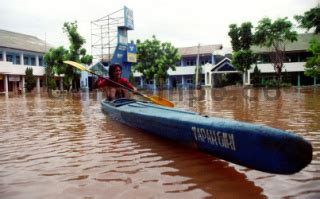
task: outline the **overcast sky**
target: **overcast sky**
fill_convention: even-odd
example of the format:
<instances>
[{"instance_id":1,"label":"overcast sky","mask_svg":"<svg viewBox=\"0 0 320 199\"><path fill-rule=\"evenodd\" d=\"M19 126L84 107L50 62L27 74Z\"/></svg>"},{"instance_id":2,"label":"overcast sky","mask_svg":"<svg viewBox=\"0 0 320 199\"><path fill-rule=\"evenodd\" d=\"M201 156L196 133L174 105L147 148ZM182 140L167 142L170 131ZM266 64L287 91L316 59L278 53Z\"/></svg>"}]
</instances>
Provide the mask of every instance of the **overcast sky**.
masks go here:
<instances>
[{"instance_id":1,"label":"overcast sky","mask_svg":"<svg viewBox=\"0 0 320 199\"><path fill-rule=\"evenodd\" d=\"M122 8L124 5L133 10L135 29L129 32L129 40L147 39L154 35L162 41L170 42L177 47L194 46L201 44L223 44L224 47L230 47L230 39L228 35L228 26L232 23L240 24L243 22L251 21L254 27L261 18L266 17L273 19L281 17L288 17L295 25L296 23L292 16L297 14L301 15L305 12L319 4L320 0L212 0L102 0L1 0L0 9L0 29L3 29L36 36L41 39L45 40L56 47L62 45L68 47L68 41L66 36L62 30L63 23L77 20L80 34L85 38L87 42L85 46L90 54L91 50L91 29L90 22Z\"/></svg>"}]
</instances>

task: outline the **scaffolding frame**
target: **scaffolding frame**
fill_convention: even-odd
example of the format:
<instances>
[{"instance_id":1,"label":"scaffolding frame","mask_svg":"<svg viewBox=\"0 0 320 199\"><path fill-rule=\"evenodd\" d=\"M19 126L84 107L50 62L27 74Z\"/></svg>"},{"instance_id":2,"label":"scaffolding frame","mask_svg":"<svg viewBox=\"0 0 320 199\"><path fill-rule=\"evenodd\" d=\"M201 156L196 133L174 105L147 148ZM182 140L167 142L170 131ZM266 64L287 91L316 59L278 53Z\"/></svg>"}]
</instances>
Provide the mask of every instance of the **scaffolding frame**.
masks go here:
<instances>
[{"instance_id":1,"label":"scaffolding frame","mask_svg":"<svg viewBox=\"0 0 320 199\"><path fill-rule=\"evenodd\" d=\"M98 19L93 21L91 21L91 56L92 54L94 60L98 61L106 61L110 62L117 45L118 41L117 42L118 31L118 27L124 25L124 8L118 10Z\"/></svg>"}]
</instances>

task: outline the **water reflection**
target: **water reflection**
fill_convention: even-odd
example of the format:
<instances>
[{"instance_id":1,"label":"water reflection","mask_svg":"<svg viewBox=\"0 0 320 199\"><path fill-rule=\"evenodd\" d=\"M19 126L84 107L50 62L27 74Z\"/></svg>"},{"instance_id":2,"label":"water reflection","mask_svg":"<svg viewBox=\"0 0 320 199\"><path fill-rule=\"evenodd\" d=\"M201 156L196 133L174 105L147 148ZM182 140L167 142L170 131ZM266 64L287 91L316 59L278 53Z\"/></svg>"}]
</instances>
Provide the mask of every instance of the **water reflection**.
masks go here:
<instances>
[{"instance_id":1,"label":"water reflection","mask_svg":"<svg viewBox=\"0 0 320 199\"><path fill-rule=\"evenodd\" d=\"M312 142L314 149L313 161L309 166L297 174L288 176L269 174L249 169L223 161L200 152L190 146L186 146L169 141L123 125L111 120L101 112L99 101L104 97L101 93L84 93L56 98L41 96L0 97L0 198L131 198L234 198L281 198L285 197L300 198L319 198L320 160L320 123L320 111L319 90L293 88L280 90L280 96L272 100L266 96L265 91L260 89L245 90L231 87L224 90L216 89L164 91L153 93L172 100L179 108L196 111L203 115L216 116L261 124L296 132ZM277 95L276 90L268 90L268 96L272 98Z\"/></svg>"}]
</instances>

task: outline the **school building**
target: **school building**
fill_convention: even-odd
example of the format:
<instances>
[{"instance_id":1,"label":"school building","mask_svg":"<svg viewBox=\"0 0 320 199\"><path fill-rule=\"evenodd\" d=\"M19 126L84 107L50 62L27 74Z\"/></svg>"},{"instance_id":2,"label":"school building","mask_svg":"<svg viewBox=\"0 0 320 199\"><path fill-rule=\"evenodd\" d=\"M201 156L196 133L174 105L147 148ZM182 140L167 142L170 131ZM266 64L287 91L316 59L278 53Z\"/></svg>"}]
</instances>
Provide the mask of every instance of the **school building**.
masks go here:
<instances>
[{"instance_id":1,"label":"school building","mask_svg":"<svg viewBox=\"0 0 320 199\"><path fill-rule=\"evenodd\" d=\"M320 36L318 33L317 35L310 33L306 33L304 34L298 34L298 40L292 43L288 42L285 46L284 62L284 66L282 69L282 77L287 79L287 81L289 80L291 84L296 86L305 85L313 85L317 84L317 79L312 77L305 76L304 72L305 70L304 65L305 67L307 57L313 56L311 52L307 52L309 45L310 40L314 37L320 41ZM270 58L270 49L255 46L251 49L258 55L257 68L261 71L262 83L266 81L271 79L275 79L275 71ZM248 73L252 75L254 68L254 64L248 72Z\"/></svg>"},{"instance_id":2,"label":"school building","mask_svg":"<svg viewBox=\"0 0 320 199\"><path fill-rule=\"evenodd\" d=\"M252 84L251 79L256 64L261 74L261 83L276 78L276 74L270 59L270 49L253 46L252 49L254 53L256 53L258 58L257 63L253 64L250 70L243 74L234 67L231 63L232 53L231 49L225 49L220 45L202 45L190 47L178 48L178 51L181 56L181 60L177 63L175 72L169 68L164 88L194 88L194 79L198 57L201 70L200 84L203 86L212 87L218 87L222 86L222 82L225 75L228 75L236 79L240 77L240 79L244 85L248 85ZM312 85L317 83L317 79L305 76L304 73L304 67L307 57L313 55L309 52L307 52L311 38L315 37L320 40L320 36L307 33L305 34L299 34L296 42L286 44L284 66L282 70L282 76L286 76L292 85L300 86L301 85ZM141 73L134 73L136 86L139 88L152 89L156 88L155 80L146 81Z\"/></svg>"},{"instance_id":3,"label":"school building","mask_svg":"<svg viewBox=\"0 0 320 199\"><path fill-rule=\"evenodd\" d=\"M44 41L38 38L33 36L9 31L0 29L0 93L8 94L10 92L17 93L21 92L25 92L25 72L27 67L31 67L33 70L33 74L36 78L36 92L39 93L44 87L44 83L45 65L43 57L45 52L51 47Z\"/></svg>"},{"instance_id":4,"label":"school building","mask_svg":"<svg viewBox=\"0 0 320 199\"><path fill-rule=\"evenodd\" d=\"M231 51L229 50L226 51L220 43L216 45L202 45L187 47L178 48L178 52L181 57L180 61L176 64L176 70L169 69L167 72L168 76L165 81L164 88L170 89L175 88L193 88L195 84L195 79L196 67L198 64L201 68L200 71L199 84L203 86L211 86L217 83L219 78L214 74L220 74L223 69L233 68L230 58L231 58ZM147 82L141 73L135 72L134 75L137 88L155 89L156 82L153 79L148 81ZM239 73L237 70L231 73Z\"/></svg>"}]
</instances>

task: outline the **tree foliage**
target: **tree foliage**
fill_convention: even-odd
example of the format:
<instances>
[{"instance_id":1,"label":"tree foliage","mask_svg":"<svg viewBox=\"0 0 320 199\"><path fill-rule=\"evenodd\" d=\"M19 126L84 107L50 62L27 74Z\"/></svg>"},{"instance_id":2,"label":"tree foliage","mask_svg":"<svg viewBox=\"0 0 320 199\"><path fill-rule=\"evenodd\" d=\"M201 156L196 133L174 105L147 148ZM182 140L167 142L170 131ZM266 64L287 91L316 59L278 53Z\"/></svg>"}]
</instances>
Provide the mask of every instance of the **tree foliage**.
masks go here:
<instances>
[{"instance_id":1,"label":"tree foliage","mask_svg":"<svg viewBox=\"0 0 320 199\"><path fill-rule=\"evenodd\" d=\"M307 76L316 77L320 77L320 41L315 37L310 41L310 45L307 51L312 53L312 57L308 57L307 60L305 67L305 73ZM300 27L305 28L308 32L311 28L315 28L314 33L315 34L320 34L320 6L316 6L318 7L313 8L306 12L305 12L303 16L296 15L295 18L300 25Z\"/></svg>"},{"instance_id":2,"label":"tree foliage","mask_svg":"<svg viewBox=\"0 0 320 199\"><path fill-rule=\"evenodd\" d=\"M91 64L92 62L93 57L90 55L86 55L86 50L81 46L85 43L85 39L79 34L78 29L77 23L76 21L74 22L65 22L63 26L63 31L67 34L70 44L69 49L65 57L67 61L68 60L71 60L76 62L80 62L86 64ZM71 66L65 64L64 75L65 73L64 83L71 88L73 79L79 76L79 73L76 72L78 71Z\"/></svg>"},{"instance_id":3,"label":"tree foliage","mask_svg":"<svg viewBox=\"0 0 320 199\"><path fill-rule=\"evenodd\" d=\"M25 73L25 87L28 92L32 91L33 89L36 85L36 80L33 74L33 69L31 67L27 67Z\"/></svg>"},{"instance_id":4,"label":"tree foliage","mask_svg":"<svg viewBox=\"0 0 320 199\"><path fill-rule=\"evenodd\" d=\"M234 52L232 56L232 64L240 71L244 72L250 69L251 65L254 61L254 55L252 51L250 49L250 45L251 47L253 40L252 29L252 25L249 21L244 23L243 22L239 28L236 24L232 24L228 27L230 28L228 35L230 36L231 40L232 47Z\"/></svg>"},{"instance_id":5,"label":"tree foliage","mask_svg":"<svg viewBox=\"0 0 320 199\"><path fill-rule=\"evenodd\" d=\"M244 72L250 69L252 64L255 62L253 61L255 61L253 52L250 50L241 50L239 51L233 52L232 59L232 64L240 71Z\"/></svg>"},{"instance_id":6,"label":"tree foliage","mask_svg":"<svg viewBox=\"0 0 320 199\"><path fill-rule=\"evenodd\" d=\"M315 38L313 38L310 42L310 47L308 48L308 52L310 52L314 55L312 57L308 57L307 60L305 67L305 73L307 76L316 77L320 77L320 41Z\"/></svg>"},{"instance_id":7,"label":"tree foliage","mask_svg":"<svg viewBox=\"0 0 320 199\"><path fill-rule=\"evenodd\" d=\"M258 69L257 64L256 64L254 68L254 70L252 76L252 83L255 85L257 85L261 83L260 80L261 82L261 71Z\"/></svg>"},{"instance_id":8,"label":"tree foliage","mask_svg":"<svg viewBox=\"0 0 320 199\"><path fill-rule=\"evenodd\" d=\"M44 55L44 59L47 64L46 71L45 69L46 75L46 86L50 89L54 89L56 88L55 75L60 75L65 73L65 70L66 68L63 62L64 61L68 51L62 46L61 46L57 48L52 48Z\"/></svg>"},{"instance_id":9,"label":"tree foliage","mask_svg":"<svg viewBox=\"0 0 320 199\"><path fill-rule=\"evenodd\" d=\"M318 7L313 8L308 11L303 14L305 15L298 15L294 16L294 17L300 25L299 27L307 29L308 32L311 28L315 28L314 34L319 34L320 32L320 6L316 6Z\"/></svg>"},{"instance_id":10,"label":"tree foliage","mask_svg":"<svg viewBox=\"0 0 320 199\"><path fill-rule=\"evenodd\" d=\"M162 43L153 36L151 40L148 39L142 42L138 39L136 43L137 45L137 51L138 59L137 63L133 66L133 70L142 73L147 80L154 78L158 80L157 82L161 84L167 76L167 70L170 69L175 70L176 63L180 60L180 56L177 49L170 43L166 42Z\"/></svg>"},{"instance_id":11,"label":"tree foliage","mask_svg":"<svg viewBox=\"0 0 320 199\"><path fill-rule=\"evenodd\" d=\"M264 18L258 22L258 25L255 30L254 43L260 47L264 46L270 48L271 50L270 58L273 64L276 73L280 76L283 66L285 55L285 47L287 42L292 42L297 41L297 32L292 30L293 26L291 22L286 18L279 18L273 22L268 18Z\"/></svg>"},{"instance_id":12,"label":"tree foliage","mask_svg":"<svg viewBox=\"0 0 320 199\"><path fill-rule=\"evenodd\" d=\"M64 60L70 60L86 64L91 64L93 58L91 55L87 55L85 48L81 48L85 42L85 40L78 32L78 28L76 20L75 22L68 23L70 22L65 22L63 26L63 31L67 34L70 44L69 49L65 49L64 47L52 48L44 55L44 59L47 65L46 70L46 74L47 78L46 82L48 88L52 89L56 88L54 76L64 74L64 84L68 87L72 88L72 82L75 77L79 76L80 73L71 66L63 63Z\"/></svg>"},{"instance_id":13,"label":"tree foliage","mask_svg":"<svg viewBox=\"0 0 320 199\"><path fill-rule=\"evenodd\" d=\"M240 30L237 26L236 24L232 24L230 25L229 26L229 30L230 28L228 35L229 35L231 39L231 43L233 51L239 51L241 50L240 35Z\"/></svg>"}]
</instances>

